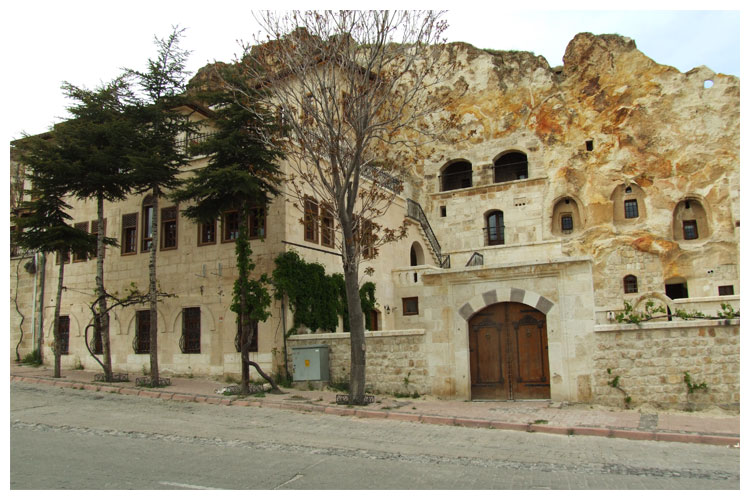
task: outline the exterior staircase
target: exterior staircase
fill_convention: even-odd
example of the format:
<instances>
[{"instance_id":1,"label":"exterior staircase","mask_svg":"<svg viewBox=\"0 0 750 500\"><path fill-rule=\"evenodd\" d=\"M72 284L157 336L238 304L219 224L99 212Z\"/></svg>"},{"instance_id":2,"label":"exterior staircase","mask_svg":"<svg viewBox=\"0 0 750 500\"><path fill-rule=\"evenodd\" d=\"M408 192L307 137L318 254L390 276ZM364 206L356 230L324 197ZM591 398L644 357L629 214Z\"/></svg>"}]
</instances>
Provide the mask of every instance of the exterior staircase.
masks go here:
<instances>
[{"instance_id":1,"label":"exterior staircase","mask_svg":"<svg viewBox=\"0 0 750 500\"><path fill-rule=\"evenodd\" d=\"M418 222L422 234L425 240L429 242L430 250L439 266L445 269L450 268L450 255L442 255L441 247L434 232L431 227L427 218L420 204L412 199L407 199L407 216L412 219Z\"/></svg>"}]
</instances>

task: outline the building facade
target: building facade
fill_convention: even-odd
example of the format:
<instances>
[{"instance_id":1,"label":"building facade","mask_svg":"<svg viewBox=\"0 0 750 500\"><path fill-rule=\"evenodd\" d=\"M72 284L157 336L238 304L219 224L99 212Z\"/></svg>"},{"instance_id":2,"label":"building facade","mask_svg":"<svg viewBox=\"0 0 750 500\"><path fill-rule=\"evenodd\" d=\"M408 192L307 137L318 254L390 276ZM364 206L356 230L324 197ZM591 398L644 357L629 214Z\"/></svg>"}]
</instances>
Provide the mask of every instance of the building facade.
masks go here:
<instances>
[{"instance_id":1,"label":"building facade","mask_svg":"<svg viewBox=\"0 0 750 500\"><path fill-rule=\"evenodd\" d=\"M462 64L451 86L460 90L446 111L462 117L454 137L428 147L384 219L391 228L407 220L407 238L382 247L376 260L368 261L376 288L375 328L367 334L368 383L373 390L392 392L407 390L460 399L544 399L621 404L622 396L609 382L617 375L636 403L676 405L685 400L684 372L710 386L706 394L695 396L706 404L739 405L739 319L679 319L677 311L700 312L713 317L724 303L739 308L739 79L700 67L685 73L649 60L630 39L614 35L579 34L568 44L562 68L551 68L543 58L529 53L480 50L465 44L451 44L451 52ZM143 227L149 215L149 197L134 197L106 208L106 235L120 239L122 248L106 250L105 282L109 290L122 290L132 282L144 290L148 284L147 245L159 244L158 278L162 290L174 294L159 306L160 364L166 372L222 376L239 373L235 316L229 309L235 270L233 242L237 225L230 213L208 228L188 222L167 200L160 201L161 242L151 242ZM319 262L330 272L340 272L341 262L334 243L317 227L306 227L298 209L281 195L251 225L253 252L258 272L271 272L275 255L294 248L307 262ZM52 284L57 282L54 257L26 271L27 256L11 258L11 356L20 338L19 323L24 316L21 352L30 351L36 334L51 340ZM68 351L62 366L96 368L81 342L93 290L94 262L74 258L66 271L62 310L68 329ZM139 372L148 368L148 358L137 345L144 318L137 307L115 311L111 324L114 366L119 371ZM268 371L282 371L284 339L291 311L274 302L270 320L259 325L257 351L251 355ZM340 332L300 332L286 340L290 347L324 343L330 346L332 380L345 380L348 375L348 334ZM622 324L615 319L626 301L641 310L648 302L665 307L665 317L640 324ZM94 203L73 202L74 221L93 230ZM202 166L205 159L196 158L186 171Z\"/></svg>"}]
</instances>

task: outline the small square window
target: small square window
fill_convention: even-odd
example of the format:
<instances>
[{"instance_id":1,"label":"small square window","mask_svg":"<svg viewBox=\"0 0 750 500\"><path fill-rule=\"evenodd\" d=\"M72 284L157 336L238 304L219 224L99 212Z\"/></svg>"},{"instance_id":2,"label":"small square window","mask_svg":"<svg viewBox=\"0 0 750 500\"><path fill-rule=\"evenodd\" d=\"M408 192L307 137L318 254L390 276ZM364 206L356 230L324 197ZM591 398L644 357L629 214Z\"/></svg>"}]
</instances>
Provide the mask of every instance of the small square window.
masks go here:
<instances>
[{"instance_id":1,"label":"small square window","mask_svg":"<svg viewBox=\"0 0 750 500\"><path fill-rule=\"evenodd\" d=\"M419 313L418 301L418 297L408 297L402 298L403 314L404 316L409 315L418 315Z\"/></svg>"},{"instance_id":2,"label":"small square window","mask_svg":"<svg viewBox=\"0 0 750 500\"><path fill-rule=\"evenodd\" d=\"M630 200L624 200L624 206L625 218L629 219L634 218L639 218L638 205L637 200L632 199Z\"/></svg>"},{"instance_id":3,"label":"small square window","mask_svg":"<svg viewBox=\"0 0 750 500\"><path fill-rule=\"evenodd\" d=\"M199 225L199 234L198 245L216 244L216 222L215 220L208 223L203 223Z\"/></svg>"},{"instance_id":4,"label":"small square window","mask_svg":"<svg viewBox=\"0 0 750 500\"><path fill-rule=\"evenodd\" d=\"M446 217L447 215L447 210L446 206L440 206L440 217Z\"/></svg>"},{"instance_id":5,"label":"small square window","mask_svg":"<svg viewBox=\"0 0 750 500\"><path fill-rule=\"evenodd\" d=\"M586 147L586 151L593 151L594 147L594 141L592 140L587 140L585 143Z\"/></svg>"},{"instance_id":6,"label":"small square window","mask_svg":"<svg viewBox=\"0 0 750 500\"><path fill-rule=\"evenodd\" d=\"M574 227L573 222L573 218L571 214L563 214L561 217L561 228L562 232L567 234L572 232Z\"/></svg>"},{"instance_id":7,"label":"small square window","mask_svg":"<svg viewBox=\"0 0 750 500\"><path fill-rule=\"evenodd\" d=\"M685 240L689 240L698 239L698 233L697 222L694 220L683 220L683 235Z\"/></svg>"},{"instance_id":8,"label":"small square window","mask_svg":"<svg viewBox=\"0 0 750 500\"><path fill-rule=\"evenodd\" d=\"M637 278L632 275L628 275L623 279L624 293L628 294L633 293L638 293L638 287Z\"/></svg>"},{"instance_id":9,"label":"small square window","mask_svg":"<svg viewBox=\"0 0 750 500\"><path fill-rule=\"evenodd\" d=\"M723 285L725 286L720 286L718 287L718 291L720 296L734 295L734 289L733 285Z\"/></svg>"}]
</instances>

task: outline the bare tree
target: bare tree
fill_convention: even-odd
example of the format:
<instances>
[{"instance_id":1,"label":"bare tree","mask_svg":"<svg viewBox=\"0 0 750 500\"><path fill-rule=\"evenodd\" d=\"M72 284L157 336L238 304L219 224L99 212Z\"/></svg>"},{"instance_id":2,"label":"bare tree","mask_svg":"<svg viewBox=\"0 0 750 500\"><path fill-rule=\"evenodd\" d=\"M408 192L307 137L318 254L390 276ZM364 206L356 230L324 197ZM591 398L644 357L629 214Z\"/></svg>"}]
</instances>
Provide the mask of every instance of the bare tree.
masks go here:
<instances>
[{"instance_id":1,"label":"bare tree","mask_svg":"<svg viewBox=\"0 0 750 500\"><path fill-rule=\"evenodd\" d=\"M364 402L366 360L363 316L359 293L359 273L361 260L377 258L377 247L405 236L405 225L386 227L382 217L401 188L409 167L419 160L419 147L451 121L450 114L441 111L442 86L452 66L440 39L447 24L440 19L441 14L430 11L297 11L281 14L264 12L256 16L268 40L255 46L245 45L243 58L237 63L251 85L265 87L270 103L276 106L286 135L282 140L291 172L286 184L308 224L320 224L329 236L334 228L340 236L336 243L341 252L350 320L351 340L350 402L357 405ZM236 92L249 92L249 89L235 88Z\"/></svg>"}]
</instances>

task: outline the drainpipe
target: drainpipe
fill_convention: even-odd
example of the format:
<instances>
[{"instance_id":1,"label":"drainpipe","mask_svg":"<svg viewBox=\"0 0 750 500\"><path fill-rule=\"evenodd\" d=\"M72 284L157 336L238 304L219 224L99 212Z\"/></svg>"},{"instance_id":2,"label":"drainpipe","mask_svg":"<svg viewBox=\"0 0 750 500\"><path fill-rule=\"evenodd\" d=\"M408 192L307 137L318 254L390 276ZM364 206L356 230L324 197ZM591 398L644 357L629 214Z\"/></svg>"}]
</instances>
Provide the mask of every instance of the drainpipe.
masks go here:
<instances>
[{"instance_id":1,"label":"drainpipe","mask_svg":"<svg viewBox=\"0 0 750 500\"><path fill-rule=\"evenodd\" d=\"M31 314L32 322L32 346L36 346L36 329L37 325L36 314L37 297L38 279L38 274L36 271L34 274L34 281L32 301L32 316ZM32 261L36 268L37 256L36 252L32 257Z\"/></svg>"},{"instance_id":2,"label":"drainpipe","mask_svg":"<svg viewBox=\"0 0 750 500\"><path fill-rule=\"evenodd\" d=\"M39 351L40 359L43 360L42 354L43 350L43 324L44 302L45 276L46 261L44 253L41 253L40 257L37 262L38 262L37 273L40 273L39 309L38 313L39 317L38 321L39 325Z\"/></svg>"}]
</instances>

